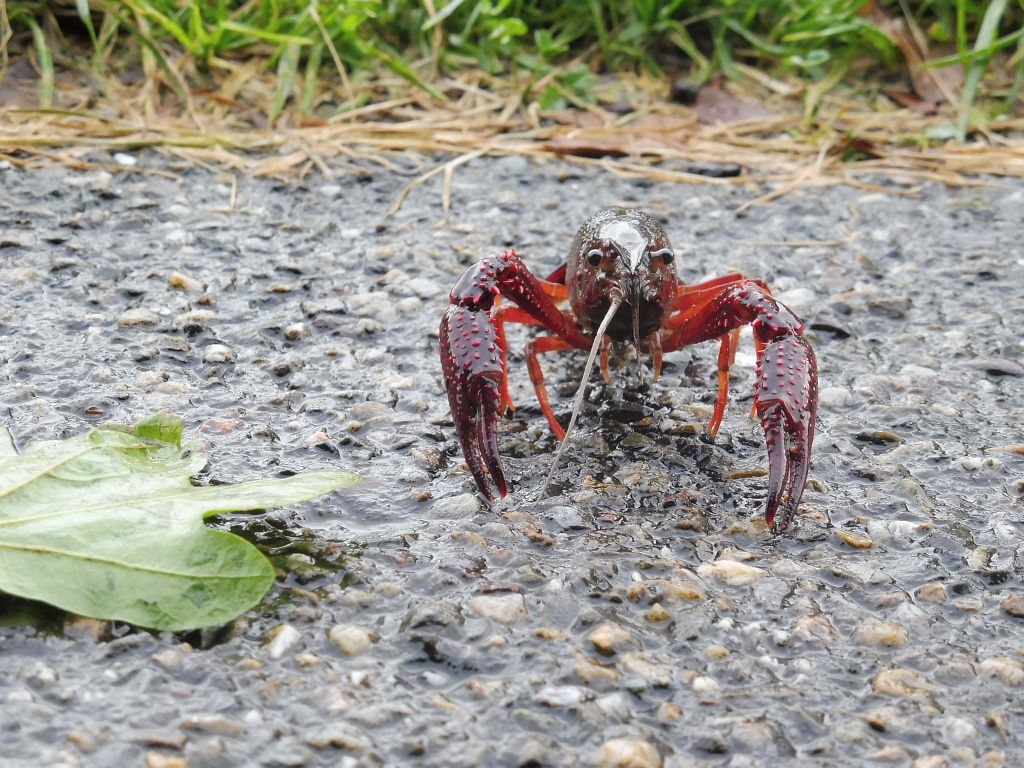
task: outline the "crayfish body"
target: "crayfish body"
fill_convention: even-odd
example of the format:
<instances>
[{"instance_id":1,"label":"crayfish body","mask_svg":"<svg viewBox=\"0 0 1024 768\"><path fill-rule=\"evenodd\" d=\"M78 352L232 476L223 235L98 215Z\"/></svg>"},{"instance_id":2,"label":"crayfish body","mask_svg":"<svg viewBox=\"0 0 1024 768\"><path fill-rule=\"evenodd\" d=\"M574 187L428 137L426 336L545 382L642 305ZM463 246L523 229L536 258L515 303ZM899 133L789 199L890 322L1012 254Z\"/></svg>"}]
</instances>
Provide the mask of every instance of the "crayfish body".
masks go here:
<instances>
[{"instance_id":1,"label":"crayfish body","mask_svg":"<svg viewBox=\"0 0 1024 768\"><path fill-rule=\"evenodd\" d=\"M514 322L540 326L548 332L529 341L526 348L527 367L542 410L557 438L566 436L551 407L538 355L554 351L591 349L597 328L615 303L615 312L600 343L600 366L605 379L609 380L609 350L614 343L630 342L652 355L654 379L659 377L663 355L703 341L719 340L717 401L706 431L713 437L718 432L727 402L729 370L735 358L740 328L749 324L753 330L757 359L754 407L764 430L769 462L766 520L784 530L795 515L808 476L817 402L816 356L803 335L803 322L787 307L774 299L766 282L735 273L693 285L684 284L678 277L673 249L660 222L641 210L612 208L599 211L578 231L568 260L545 281L532 274L514 251L491 254L470 267L454 286L439 332L442 369L457 433L467 464L479 488L489 498L508 493L497 444L497 425L500 412L513 406L508 392L505 323Z\"/></svg>"}]
</instances>

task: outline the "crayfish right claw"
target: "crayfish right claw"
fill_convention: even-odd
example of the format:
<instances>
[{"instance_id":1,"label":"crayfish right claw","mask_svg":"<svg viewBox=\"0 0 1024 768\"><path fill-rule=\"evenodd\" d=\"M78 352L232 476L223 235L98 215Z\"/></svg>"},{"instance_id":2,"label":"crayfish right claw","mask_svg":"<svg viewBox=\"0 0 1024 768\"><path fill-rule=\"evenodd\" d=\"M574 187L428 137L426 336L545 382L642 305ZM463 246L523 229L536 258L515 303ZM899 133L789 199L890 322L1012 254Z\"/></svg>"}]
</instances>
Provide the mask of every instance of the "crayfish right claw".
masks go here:
<instances>
[{"instance_id":1,"label":"crayfish right claw","mask_svg":"<svg viewBox=\"0 0 1024 768\"><path fill-rule=\"evenodd\" d=\"M801 336L783 336L769 341L759 362L759 371L762 375L756 391L755 404L765 435L769 466L767 501L765 511L766 523L783 532L795 517L808 477L817 403L817 368L813 351Z\"/></svg>"}]
</instances>

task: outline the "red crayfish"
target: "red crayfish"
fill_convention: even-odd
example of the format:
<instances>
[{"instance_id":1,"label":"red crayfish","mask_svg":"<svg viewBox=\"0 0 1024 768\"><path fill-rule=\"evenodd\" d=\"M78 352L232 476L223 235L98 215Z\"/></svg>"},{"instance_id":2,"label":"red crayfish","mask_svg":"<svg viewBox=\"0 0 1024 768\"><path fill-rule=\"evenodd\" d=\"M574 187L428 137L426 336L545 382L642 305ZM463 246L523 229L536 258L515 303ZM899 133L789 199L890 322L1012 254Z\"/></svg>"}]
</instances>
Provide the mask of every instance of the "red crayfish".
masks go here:
<instances>
[{"instance_id":1,"label":"red crayfish","mask_svg":"<svg viewBox=\"0 0 1024 768\"><path fill-rule=\"evenodd\" d=\"M492 481L501 497L508 493L497 443L498 414L512 407L507 380L505 322L542 326L549 334L531 338L526 347L527 367L542 410L557 438L566 436L551 408L538 355L556 350L589 350L600 336L600 362L605 381L609 380L608 355L611 344L630 342L653 357L653 379L659 377L663 354L703 341L719 340L717 400L706 431L713 437L721 425L728 394L729 370L735 356L741 326L752 325L757 361L754 407L765 433L769 466L765 518L771 526L781 510L779 529L787 528L797 509L808 477L817 403L817 373L815 356L803 333L803 322L787 307L774 299L765 281L732 274L689 286L678 279L674 253L661 223L641 210L612 208L599 211L578 231L568 261L545 281L533 275L513 250L489 255L470 267L454 286L438 332L444 379L458 437L468 466L482 493L493 500ZM512 302L499 307L499 295Z\"/></svg>"}]
</instances>

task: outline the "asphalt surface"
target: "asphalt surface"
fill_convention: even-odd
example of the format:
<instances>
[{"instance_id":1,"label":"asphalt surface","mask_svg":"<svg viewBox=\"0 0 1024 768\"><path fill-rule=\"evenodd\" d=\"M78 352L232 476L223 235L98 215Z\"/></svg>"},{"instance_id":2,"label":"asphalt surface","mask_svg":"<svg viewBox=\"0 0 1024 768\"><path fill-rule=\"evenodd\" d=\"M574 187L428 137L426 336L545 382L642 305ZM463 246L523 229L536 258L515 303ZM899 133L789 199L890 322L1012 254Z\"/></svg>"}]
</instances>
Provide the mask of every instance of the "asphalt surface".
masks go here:
<instances>
[{"instance_id":1,"label":"asphalt surface","mask_svg":"<svg viewBox=\"0 0 1024 768\"><path fill-rule=\"evenodd\" d=\"M881 191L844 187L806 189L736 212L767 189L651 183L556 163L477 159L455 172L451 212L441 211L440 177L416 189L393 218L385 214L410 178L368 166L364 176L291 182L223 177L140 153L130 173L0 169L0 415L18 444L73 435L103 421L133 422L166 407L209 444L209 466L199 481L219 483L316 468L355 469L363 484L296 509L217 521L263 546L282 574L262 604L229 626L176 635L75 618L25 601L0 597L0 763L13 766L203 766L524 765L565 766L1024 765L1024 592L1022 588L1024 345L1021 340L1024 185L986 178L965 189L880 179ZM478 495L458 451L437 360L437 325L451 286L469 263L511 245L543 276L563 260L576 230L598 207L638 205L664 220L688 283L736 270L762 278L805 320L819 363L821 394L811 480L793 529L775 537L763 526L765 448L759 425L749 418L755 353L747 332L732 379L730 408L716 442L699 434L713 403L716 347L709 344L672 354L658 383L626 353L607 387L595 374L574 440L555 476L556 497L539 498L556 444L533 397L521 352L528 330L510 331L514 415L503 421L500 442L514 493L489 508ZM584 361L576 353L543 358L556 412L565 419Z\"/></svg>"}]
</instances>

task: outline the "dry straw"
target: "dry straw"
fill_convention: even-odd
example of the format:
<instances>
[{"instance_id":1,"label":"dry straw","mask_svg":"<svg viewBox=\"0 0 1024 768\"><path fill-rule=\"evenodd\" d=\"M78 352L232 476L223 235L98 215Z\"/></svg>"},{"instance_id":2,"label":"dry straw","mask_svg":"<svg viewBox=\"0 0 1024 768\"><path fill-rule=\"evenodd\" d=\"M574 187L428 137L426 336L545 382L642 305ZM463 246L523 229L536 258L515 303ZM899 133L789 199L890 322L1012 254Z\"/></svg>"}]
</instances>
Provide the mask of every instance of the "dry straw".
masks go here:
<instances>
[{"instance_id":1,"label":"dry straw","mask_svg":"<svg viewBox=\"0 0 1024 768\"><path fill-rule=\"evenodd\" d=\"M260 125L274 90L269 81L241 68L223 78L217 89L191 95L185 104L174 96L178 83L131 88L110 77L99 100L92 88L58 84L60 109L0 108L0 157L25 168L55 162L74 168L150 174L144 166L126 166L107 160L110 152L150 149L186 163L228 172L298 181L310 175L364 174L374 165L394 171L397 151L416 159L423 169L396 199L395 211L411 190L433 176L442 175L442 206L450 208L453 177L459 166L481 156L517 156L540 160L557 157L624 176L698 184L766 184L768 190L745 205L763 203L796 189L841 184L913 194L918 183L931 180L951 185L976 184L981 176L1024 177L1024 119L1002 119L975 126L974 142L959 146L949 139L955 117L949 112L929 116L894 107L886 98L849 100L833 95L818 96L811 117L793 96L800 86L787 87L784 94L764 92L768 109L744 119L741 113L726 123L704 124L696 110L667 102L656 83L632 83L632 110L624 116L588 103L585 110L544 114L522 89L479 73L437 82L448 100L439 103L401 79L382 77L360 84L369 102L326 119L302 119L286 111L274 126ZM319 94L318 104L343 104L354 86L349 80ZM708 165L737 175L705 175Z\"/></svg>"}]
</instances>

